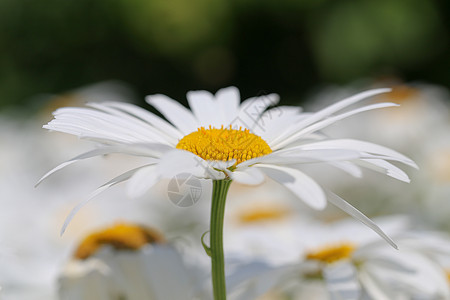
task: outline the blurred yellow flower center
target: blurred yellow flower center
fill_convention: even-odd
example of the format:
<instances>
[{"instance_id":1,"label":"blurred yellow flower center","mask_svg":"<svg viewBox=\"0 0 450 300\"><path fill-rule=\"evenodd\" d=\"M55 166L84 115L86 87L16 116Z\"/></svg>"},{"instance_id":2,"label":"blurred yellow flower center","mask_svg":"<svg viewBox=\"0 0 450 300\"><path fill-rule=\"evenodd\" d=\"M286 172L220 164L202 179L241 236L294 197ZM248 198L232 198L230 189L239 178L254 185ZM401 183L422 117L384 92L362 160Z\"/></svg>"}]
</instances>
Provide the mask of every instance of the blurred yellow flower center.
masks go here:
<instances>
[{"instance_id":1,"label":"blurred yellow flower center","mask_svg":"<svg viewBox=\"0 0 450 300\"><path fill-rule=\"evenodd\" d=\"M261 207L244 212L240 214L239 219L241 223L249 223L269 221L273 221L280 220L284 218L288 215L288 211L278 207Z\"/></svg>"},{"instance_id":2,"label":"blurred yellow flower center","mask_svg":"<svg viewBox=\"0 0 450 300\"><path fill-rule=\"evenodd\" d=\"M446 273L448 282L450 285L450 270L447 270Z\"/></svg>"},{"instance_id":3,"label":"blurred yellow flower center","mask_svg":"<svg viewBox=\"0 0 450 300\"><path fill-rule=\"evenodd\" d=\"M393 87L391 92L387 93L386 95L390 100L400 104L409 100L413 99L418 96L420 92L419 90L409 86L403 85L399 85Z\"/></svg>"},{"instance_id":4,"label":"blurred yellow flower center","mask_svg":"<svg viewBox=\"0 0 450 300\"><path fill-rule=\"evenodd\" d=\"M450 148L444 148L446 149L441 149L432 155L431 154L430 161L431 159L430 165L432 176L440 183L450 183Z\"/></svg>"},{"instance_id":5,"label":"blurred yellow flower center","mask_svg":"<svg viewBox=\"0 0 450 300\"><path fill-rule=\"evenodd\" d=\"M355 246L349 243L343 243L341 244L333 245L324 247L315 251L311 251L306 254L306 259L317 260L326 263L332 263L341 260L349 258L355 250Z\"/></svg>"},{"instance_id":6,"label":"blurred yellow flower center","mask_svg":"<svg viewBox=\"0 0 450 300\"><path fill-rule=\"evenodd\" d=\"M163 243L164 239L161 234L151 229L136 225L121 223L100 231L92 233L83 240L75 252L74 257L80 259L86 259L94 254L103 246L109 245L113 247L117 250L137 250L146 244L157 243Z\"/></svg>"},{"instance_id":7,"label":"blurred yellow flower center","mask_svg":"<svg viewBox=\"0 0 450 300\"><path fill-rule=\"evenodd\" d=\"M250 159L263 156L273 152L268 145L262 138L249 132L249 129L232 129L230 124L230 128L224 128L223 126L219 129L209 127L209 130L202 127L195 131L183 137L179 142L176 147L178 149L186 150L191 152L206 160L214 160L227 161L235 159L237 164Z\"/></svg>"}]
</instances>

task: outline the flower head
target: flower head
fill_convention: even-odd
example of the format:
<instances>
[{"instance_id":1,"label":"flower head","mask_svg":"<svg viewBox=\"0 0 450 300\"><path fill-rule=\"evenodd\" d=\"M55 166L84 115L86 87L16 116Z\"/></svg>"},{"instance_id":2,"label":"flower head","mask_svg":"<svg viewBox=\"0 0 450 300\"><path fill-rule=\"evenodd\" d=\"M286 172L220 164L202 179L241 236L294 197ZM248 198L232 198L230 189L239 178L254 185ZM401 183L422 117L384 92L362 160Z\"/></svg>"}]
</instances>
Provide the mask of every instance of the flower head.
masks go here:
<instances>
[{"instance_id":1,"label":"flower head","mask_svg":"<svg viewBox=\"0 0 450 300\"><path fill-rule=\"evenodd\" d=\"M447 299L450 294L443 258L448 259L450 241L446 235L428 231L411 231L411 220L401 216L392 216L376 220L379 224L386 228L388 233L394 236L401 246L400 251L394 251L376 239L363 227L353 220L346 220L327 224L313 223L296 226L298 238L297 242L292 239L280 246L297 253L297 257L288 254L291 258L289 262L275 264L267 259L272 255L280 255L279 251L265 256L255 256L253 261L248 259L230 275L230 289L250 289L255 286L261 287L253 290L252 298L256 298L271 289L285 290L294 299L312 298L317 299L361 299L361 297L371 299L396 299L400 298ZM324 297L305 296L301 293L318 284L323 291ZM260 237L260 247L269 240ZM246 269L251 270L243 276L241 272ZM256 262L261 263L257 269Z\"/></svg>"},{"instance_id":2,"label":"flower head","mask_svg":"<svg viewBox=\"0 0 450 300\"><path fill-rule=\"evenodd\" d=\"M61 299L173 299L191 299L202 294L204 271L196 266L188 264L174 246L162 242L162 235L153 229L134 224L121 223L90 234L82 241L75 252L74 257L65 264L58 279L59 285L59 295Z\"/></svg>"},{"instance_id":3,"label":"flower head","mask_svg":"<svg viewBox=\"0 0 450 300\"><path fill-rule=\"evenodd\" d=\"M43 128L67 133L96 142L100 145L97 149L82 154L64 163L47 173L41 180L56 171L74 162L100 155L119 153L147 158L147 163L114 178L99 188L93 195L120 182L128 181L128 190L131 196L140 196L163 178L171 178L177 174L188 173L203 178L218 180L227 178L245 184L260 184L267 176L283 185L314 209L323 209L328 200L368 225L383 236L381 230L361 213L340 198L332 194L327 197L323 188L314 180L302 171L303 164L328 164L356 177L361 177L361 166L375 170L397 179L408 182L409 178L402 170L388 161L398 162L416 167L413 161L397 152L379 145L352 139L331 139L320 133L321 129L350 116L374 109L396 106L392 103L379 103L348 109L352 105L368 97L389 91L389 89L379 89L366 91L343 100L314 113L303 113L299 107L270 107L278 103L278 96L273 94L247 99L240 104L239 93L235 87L220 90L214 95L205 91L189 91L187 97L191 111L177 102L163 95L153 95L146 98L147 102L160 111L167 121L139 107L130 104L110 102L88 104L88 108L61 108L54 112L55 118ZM69 221L80 207L85 204L86 200L68 217Z\"/></svg>"}]
</instances>

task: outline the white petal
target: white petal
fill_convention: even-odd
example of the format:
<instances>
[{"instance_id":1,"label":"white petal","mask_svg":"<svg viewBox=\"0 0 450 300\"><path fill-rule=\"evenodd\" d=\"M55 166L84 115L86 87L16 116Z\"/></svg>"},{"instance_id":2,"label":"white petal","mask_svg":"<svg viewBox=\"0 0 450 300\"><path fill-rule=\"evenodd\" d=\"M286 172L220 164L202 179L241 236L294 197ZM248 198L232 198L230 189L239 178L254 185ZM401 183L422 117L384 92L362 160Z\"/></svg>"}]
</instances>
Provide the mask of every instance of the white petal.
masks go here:
<instances>
[{"instance_id":1,"label":"white petal","mask_svg":"<svg viewBox=\"0 0 450 300\"><path fill-rule=\"evenodd\" d=\"M398 180L408 183L410 182L410 180L407 174L399 168L388 162L380 159L364 159L362 160L357 162L358 164L375 171L383 173Z\"/></svg>"},{"instance_id":2,"label":"white petal","mask_svg":"<svg viewBox=\"0 0 450 300\"><path fill-rule=\"evenodd\" d=\"M252 185L256 185L261 184L264 180L265 179L264 175L261 171L256 168L247 168L243 170L236 170L232 172L233 171L226 170L227 173L232 180L242 184Z\"/></svg>"},{"instance_id":3,"label":"white petal","mask_svg":"<svg viewBox=\"0 0 450 300\"><path fill-rule=\"evenodd\" d=\"M380 236L393 247L396 249L398 249L397 245L395 244L393 240L386 235L376 224L362 213L347 202L334 193L328 192L327 194L329 202L341 209L370 228Z\"/></svg>"},{"instance_id":4,"label":"white petal","mask_svg":"<svg viewBox=\"0 0 450 300\"><path fill-rule=\"evenodd\" d=\"M124 143L149 142L162 142L161 137L154 129L154 127L132 116L128 115L124 118L125 112L120 115L111 114L112 108L103 108L103 111L90 108L73 108L69 107L57 109L54 113L54 119L47 124L44 128L68 133L80 136L98 136ZM102 107L99 103L97 107Z\"/></svg>"},{"instance_id":5,"label":"white petal","mask_svg":"<svg viewBox=\"0 0 450 300\"><path fill-rule=\"evenodd\" d=\"M380 93L386 93L392 90L384 87L383 89L379 89L369 90L352 96L327 107L317 112L312 114L300 122L292 126L282 134L276 139L271 142L275 145L285 139L289 136L308 126L325 118L336 112L357 102Z\"/></svg>"},{"instance_id":6,"label":"white petal","mask_svg":"<svg viewBox=\"0 0 450 300\"><path fill-rule=\"evenodd\" d=\"M262 96L250 98L246 100L241 104L238 116L232 123L233 128L238 128L241 126L244 128L250 129L252 131L256 130L257 123L261 116L268 107L277 104L279 100L279 96L276 94L271 94Z\"/></svg>"},{"instance_id":7,"label":"white petal","mask_svg":"<svg viewBox=\"0 0 450 300\"><path fill-rule=\"evenodd\" d=\"M287 278L291 278L311 269L309 265L300 263L274 267L262 262L252 262L246 264L240 265L232 274L227 276L227 292L230 300L238 300L259 299L259 297L278 285Z\"/></svg>"},{"instance_id":8,"label":"white petal","mask_svg":"<svg viewBox=\"0 0 450 300\"><path fill-rule=\"evenodd\" d=\"M319 162L340 161L344 161L357 159L361 157L360 153L354 150L340 149L325 149L293 151L289 150L285 151L278 151L273 154L273 158L279 157L286 159L290 159L290 163L310 163Z\"/></svg>"},{"instance_id":9,"label":"white petal","mask_svg":"<svg viewBox=\"0 0 450 300\"><path fill-rule=\"evenodd\" d=\"M280 133L293 124L297 123L301 117L300 113L302 111L301 107L289 106L279 106L272 108L265 111L258 120L256 125L254 129L255 134L262 137L269 145L271 145L271 141L280 135Z\"/></svg>"},{"instance_id":10,"label":"white petal","mask_svg":"<svg viewBox=\"0 0 450 300\"><path fill-rule=\"evenodd\" d=\"M379 282L383 282L388 287L400 289L406 294L420 296L427 296L431 299L448 299L449 293L447 277L441 266L438 266L426 256L419 253L407 251L402 251L401 253L397 252L394 256L393 253L385 252L386 263L380 264L378 260L365 262L365 268L368 273L370 272ZM404 265L415 271L413 272L397 271L396 268L391 268L389 261Z\"/></svg>"},{"instance_id":11,"label":"white petal","mask_svg":"<svg viewBox=\"0 0 450 300\"><path fill-rule=\"evenodd\" d=\"M327 163L329 164L339 169L340 169L354 177L359 178L363 177L362 176L362 170L358 166L351 162L343 161L333 161Z\"/></svg>"},{"instance_id":12,"label":"white petal","mask_svg":"<svg viewBox=\"0 0 450 300\"><path fill-rule=\"evenodd\" d=\"M359 113L375 109L389 107L398 106L397 104L391 103L378 103L374 104L355 109L345 113L331 117L313 124L307 127L306 127L292 135L290 137L280 141L278 144L272 146L274 150L282 148L287 145L294 142L308 134L309 134L324 128L338 121Z\"/></svg>"},{"instance_id":13,"label":"white petal","mask_svg":"<svg viewBox=\"0 0 450 300\"><path fill-rule=\"evenodd\" d=\"M207 168L209 167L205 160L194 154L190 152L182 150L177 149L173 149L161 157L160 161L158 164L157 170L158 174L160 174L162 178L166 178L170 179L176 175L183 173L188 173L193 175L197 177L204 177Z\"/></svg>"},{"instance_id":14,"label":"white petal","mask_svg":"<svg viewBox=\"0 0 450 300\"><path fill-rule=\"evenodd\" d=\"M239 90L235 87L224 88L217 91L215 95L217 103L218 104L220 113L222 113L223 117L223 125L226 127L230 125L233 120L237 117L238 113L239 106L240 100L240 95Z\"/></svg>"},{"instance_id":15,"label":"white petal","mask_svg":"<svg viewBox=\"0 0 450 300\"><path fill-rule=\"evenodd\" d=\"M162 152L167 151L172 148L166 145L160 144L147 144L142 144L128 145L116 146L104 147L86 152L75 157L59 165L48 172L36 183L35 188L44 180L57 171L69 165L79 161L97 156L109 154L114 153L122 153L131 155L140 156L156 157L160 156Z\"/></svg>"},{"instance_id":16,"label":"white petal","mask_svg":"<svg viewBox=\"0 0 450 300\"><path fill-rule=\"evenodd\" d=\"M319 210L325 209L326 204L326 197L321 187L316 182L306 175L298 170L274 165L257 164L254 167L262 168L262 170L265 174L286 187L312 208Z\"/></svg>"},{"instance_id":17,"label":"white petal","mask_svg":"<svg viewBox=\"0 0 450 300\"><path fill-rule=\"evenodd\" d=\"M134 297L130 296L130 299L150 299L148 298L166 300L173 299L194 299L193 295L196 283L195 273L186 267L182 257L173 247L165 245L156 245L143 248L143 252L138 261L135 260L137 256L130 255L128 261L133 262L134 260L135 265L129 265L125 259L122 263L122 267L127 269L130 276L136 276L136 270L143 275L140 277L134 278L142 283L147 282L142 286L147 286L152 295L137 295Z\"/></svg>"},{"instance_id":18,"label":"white petal","mask_svg":"<svg viewBox=\"0 0 450 300\"><path fill-rule=\"evenodd\" d=\"M138 106L132 104L119 102L103 102L102 105L107 107L111 107L120 110L138 118L151 125L155 127L156 130L170 138L178 139L183 136L180 131L175 128L174 126L158 116L157 116L149 111L142 108Z\"/></svg>"},{"instance_id":19,"label":"white petal","mask_svg":"<svg viewBox=\"0 0 450 300\"><path fill-rule=\"evenodd\" d=\"M218 109L219 107L216 105L214 97L210 92L206 91L189 91L187 94L188 103L198 122L200 126L208 127L210 125L213 127L220 128L221 125L224 125L221 113Z\"/></svg>"},{"instance_id":20,"label":"white petal","mask_svg":"<svg viewBox=\"0 0 450 300\"><path fill-rule=\"evenodd\" d=\"M292 151L288 150L284 151L278 151L270 154L245 161L240 164L239 163L239 167L245 167L253 165L258 163L282 165L287 165L307 163L314 163L340 161L353 160L359 158L360 154L356 151L351 150L331 149L324 149L322 150Z\"/></svg>"},{"instance_id":21,"label":"white petal","mask_svg":"<svg viewBox=\"0 0 450 300\"><path fill-rule=\"evenodd\" d=\"M51 175L55 172L69 165L81 160L91 158L97 156L108 154L113 152L115 151L111 151L113 147L107 147L109 148L104 148L96 149L86 152L75 157L67 161L62 163L48 172L41 178L38 181L35 185L36 188L40 183Z\"/></svg>"},{"instance_id":22,"label":"white petal","mask_svg":"<svg viewBox=\"0 0 450 300\"><path fill-rule=\"evenodd\" d=\"M417 168L417 166L411 159L396 151L386 147L376 144L359 140L351 139L335 139L333 140L329 140L306 144L294 148L299 149L309 150L320 149L347 149L370 153L386 156L385 160L386 159L392 159L403 163L412 167Z\"/></svg>"},{"instance_id":23,"label":"white petal","mask_svg":"<svg viewBox=\"0 0 450 300\"><path fill-rule=\"evenodd\" d=\"M185 135L186 135L197 130L198 126L198 122L195 118L193 114L185 107L176 101L164 95L160 94L152 95L146 97L146 101L160 111L163 116L173 124Z\"/></svg>"},{"instance_id":24,"label":"white petal","mask_svg":"<svg viewBox=\"0 0 450 300\"><path fill-rule=\"evenodd\" d=\"M152 187L157 183L160 177L156 170L156 165L151 165L141 169L134 173L130 179L127 184L127 193L130 197L135 198L139 197L143 195Z\"/></svg>"},{"instance_id":25,"label":"white petal","mask_svg":"<svg viewBox=\"0 0 450 300\"><path fill-rule=\"evenodd\" d=\"M382 284L381 284L367 272L363 269L362 268L359 272L359 277L361 284L372 299L383 300L391 300L392 298L391 296L387 294L387 291L385 286L384 288Z\"/></svg>"},{"instance_id":26,"label":"white petal","mask_svg":"<svg viewBox=\"0 0 450 300\"><path fill-rule=\"evenodd\" d=\"M355 268L351 263L347 262L340 262L342 263L337 263L326 266L323 270L323 274L326 285L331 297L331 299L336 300L343 299L350 300L354 299L355 300L360 299L361 292L361 288L359 284L357 276L357 272Z\"/></svg>"},{"instance_id":27,"label":"white petal","mask_svg":"<svg viewBox=\"0 0 450 300\"><path fill-rule=\"evenodd\" d=\"M83 207L95 197L102 192L110 187L127 180L136 172L140 169L147 166L141 166L143 167L136 168L126 172L114 178L101 186L91 193L86 199L82 201L74 207L66 218L62 227L60 234L63 235L67 227L73 218L82 207Z\"/></svg>"}]
</instances>

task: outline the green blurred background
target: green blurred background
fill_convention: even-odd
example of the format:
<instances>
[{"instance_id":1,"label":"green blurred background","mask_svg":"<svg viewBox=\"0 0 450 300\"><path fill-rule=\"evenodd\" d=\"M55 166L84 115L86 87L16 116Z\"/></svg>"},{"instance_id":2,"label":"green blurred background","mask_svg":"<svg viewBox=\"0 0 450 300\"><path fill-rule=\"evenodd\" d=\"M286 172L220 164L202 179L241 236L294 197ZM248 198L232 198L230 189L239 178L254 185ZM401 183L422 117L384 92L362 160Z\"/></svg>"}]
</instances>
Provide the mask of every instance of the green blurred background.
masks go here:
<instances>
[{"instance_id":1,"label":"green blurred background","mask_svg":"<svg viewBox=\"0 0 450 300\"><path fill-rule=\"evenodd\" d=\"M257 1L253 0L61 0L0 0L0 108L19 107L32 111L37 108L35 95L60 93L99 81L115 79L128 83L136 92L139 100L150 93L163 93L182 101L187 90L204 89L212 91L231 85L239 87L243 97L255 96L263 91L280 93L284 103L299 103L304 96L324 84L348 84L362 78L378 78L395 76L405 81L419 80L446 86L450 83L449 1L397 0L360 1L304 0Z\"/></svg>"}]
</instances>

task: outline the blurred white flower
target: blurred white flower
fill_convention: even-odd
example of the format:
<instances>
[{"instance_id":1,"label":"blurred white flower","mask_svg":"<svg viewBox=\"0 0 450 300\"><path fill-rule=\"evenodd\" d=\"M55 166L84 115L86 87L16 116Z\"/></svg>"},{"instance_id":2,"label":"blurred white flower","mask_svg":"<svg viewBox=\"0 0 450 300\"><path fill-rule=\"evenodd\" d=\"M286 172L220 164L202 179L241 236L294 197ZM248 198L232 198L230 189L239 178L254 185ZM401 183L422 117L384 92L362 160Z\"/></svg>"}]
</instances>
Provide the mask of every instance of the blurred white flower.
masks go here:
<instances>
[{"instance_id":1,"label":"blurred white flower","mask_svg":"<svg viewBox=\"0 0 450 300\"><path fill-rule=\"evenodd\" d=\"M353 220L324 225L317 224L303 225L297 228L298 234L297 241L283 246L298 252L299 259L286 264L272 265L264 264L264 259L259 263L249 263L243 265L230 275L230 289L243 291L236 299L244 299L250 295L255 298L271 288L287 293L294 299L366 299L390 299L448 299L450 292L444 266L439 264L439 256L450 257L450 240L444 236L433 235L427 232L410 234L404 218L377 219L377 223L399 243L400 251L396 251L377 241L370 232L365 232ZM249 294L249 289L254 294Z\"/></svg>"},{"instance_id":2,"label":"blurred white flower","mask_svg":"<svg viewBox=\"0 0 450 300\"><path fill-rule=\"evenodd\" d=\"M207 277L200 269L193 265L188 265L174 247L165 243L161 236L153 230L135 225L121 223L90 235L80 244L73 257L66 265L59 278L59 294L61 300L100 300L121 299L134 300L147 299L151 300L182 299L190 300L198 298L205 299L201 292Z\"/></svg>"},{"instance_id":3,"label":"blurred white flower","mask_svg":"<svg viewBox=\"0 0 450 300\"><path fill-rule=\"evenodd\" d=\"M121 189L107 191L94 203L81 212L70 228L63 237L59 237L59 229L71 208L85 196L94 184L109 174L124 171L123 167L137 162L128 157L125 161L115 156L115 164L110 164L108 159L100 159L80 167L75 167L49 179L46 185L35 190L34 183L50 165L54 165L63 160L68 151L72 155L87 150L87 145L72 136L61 134L49 134L38 128L50 117L44 114L27 118L17 113L0 114L0 140L5 141L0 148L0 246L0 281L2 299L27 300L50 300L56 297L56 279L62 265L70 254L74 241L89 233L95 228L119 220L126 220L160 228L165 234L168 240L187 247L198 244L190 242L190 233L204 232L204 227L199 224L198 209L174 210L171 203L159 193L150 192L145 199L133 199L133 206L122 200L127 197ZM96 89L96 95L71 93L70 101L81 102L99 98L108 84ZM167 193L166 187L156 186L155 190L164 188ZM114 91L116 101L119 94ZM167 218L173 219L169 225Z\"/></svg>"}]
</instances>

